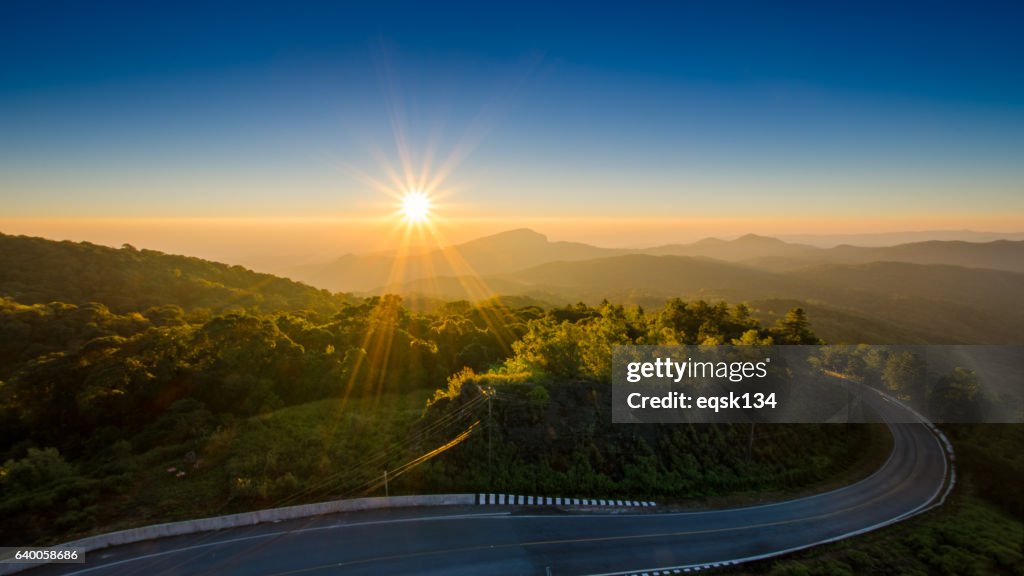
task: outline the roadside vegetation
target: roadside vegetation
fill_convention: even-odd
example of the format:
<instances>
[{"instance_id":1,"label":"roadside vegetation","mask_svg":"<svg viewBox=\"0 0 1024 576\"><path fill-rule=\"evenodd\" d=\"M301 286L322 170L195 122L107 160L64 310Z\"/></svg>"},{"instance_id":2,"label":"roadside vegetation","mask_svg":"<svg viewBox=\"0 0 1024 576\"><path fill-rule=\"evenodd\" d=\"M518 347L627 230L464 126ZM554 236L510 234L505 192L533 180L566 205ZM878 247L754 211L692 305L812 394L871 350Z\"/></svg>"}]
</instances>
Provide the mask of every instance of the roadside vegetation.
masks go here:
<instances>
[{"instance_id":1,"label":"roadside vegetation","mask_svg":"<svg viewBox=\"0 0 1024 576\"><path fill-rule=\"evenodd\" d=\"M1024 429L1018 425L952 425L943 428L954 444L957 455L958 485L943 507L878 532L778 559L767 560L718 572L722 574L786 576L815 576L853 574L974 576L1004 574L1024 576L1024 494L1016 488L1024 474L1024 461L1019 448L1024 442Z\"/></svg>"}]
</instances>

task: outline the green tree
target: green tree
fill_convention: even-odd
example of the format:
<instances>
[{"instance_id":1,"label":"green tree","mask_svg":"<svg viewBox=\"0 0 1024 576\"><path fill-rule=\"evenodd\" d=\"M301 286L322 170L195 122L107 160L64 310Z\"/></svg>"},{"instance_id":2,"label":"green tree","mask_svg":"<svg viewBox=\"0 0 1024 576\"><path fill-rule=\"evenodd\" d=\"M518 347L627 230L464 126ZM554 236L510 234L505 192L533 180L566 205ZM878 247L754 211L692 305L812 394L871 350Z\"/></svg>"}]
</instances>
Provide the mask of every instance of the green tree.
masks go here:
<instances>
[{"instance_id":1,"label":"green tree","mask_svg":"<svg viewBox=\"0 0 1024 576\"><path fill-rule=\"evenodd\" d=\"M807 316L803 308L797 307L789 311L784 318L777 321L776 325L772 331L775 336L776 343L783 344L820 344L821 340L811 331L810 326Z\"/></svg>"},{"instance_id":2,"label":"green tree","mask_svg":"<svg viewBox=\"0 0 1024 576\"><path fill-rule=\"evenodd\" d=\"M52 447L48 447L43 449L29 448L25 457L18 460L8 460L0 470L0 485L7 489L13 489L27 491L73 475L74 471L72 466L68 464L58 450Z\"/></svg>"},{"instance_id":3,"label":"green tree","mask_svg":"<svg viewBox=\"0 0 1024 576\"><path fill-rule=\"evenodd\" d=\"M955 367L951 372L939 378L930 398L930 414L934 420L945 422L980 422L983 412L985 399L982 392L979 378L974 371L961 367Z\"/></svg>"},{"instance_id":4,"label":"green tree","mask_svg":"<svg viewBox=\"0 0 1024 576\"><path fill-rule=\"evenodd\" d=\"M924 399L926 388L926 368L923 360L919 355L909 351L902 351L890 354L882 374L882 379L889 391L893 393L901 400L919 401Z\"/></svg>"}]
</instances>

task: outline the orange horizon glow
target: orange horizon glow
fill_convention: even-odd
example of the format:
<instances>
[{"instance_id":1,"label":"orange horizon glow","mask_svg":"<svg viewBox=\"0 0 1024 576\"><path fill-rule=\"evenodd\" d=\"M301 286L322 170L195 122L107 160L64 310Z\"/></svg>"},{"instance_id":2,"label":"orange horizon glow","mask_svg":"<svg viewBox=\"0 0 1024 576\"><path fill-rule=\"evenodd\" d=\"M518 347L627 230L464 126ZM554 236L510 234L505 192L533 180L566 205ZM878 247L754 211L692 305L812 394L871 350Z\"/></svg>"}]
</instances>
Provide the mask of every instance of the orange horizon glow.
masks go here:
<instances>
[{"instance_id":1,"label":"orange horizon glow","mask_svg":"<svg viewBox=\"0 0 1024 576\"><path fill-rule=\"evenodd\" d=\"M621 237L625 243L607 247L635 247L629 238L646 239L656 235L661 243L688 242L708 237L730 238L750 233L772 236L898 233L940 231L970 231L1007 234L1024 233L1024 215L999 215L969 216L959 215L863 217L694 217L690 218L577 216L445 215L434 224L456 243L513 229L530 228L555 240L589 241L596 237ZM402 211L397 213L337 216L281 217L155 217L151 216L106 218L86 217L36 217L0 218L0 234L39 236L59 240L93 241L98 236L137 232L159 237L168 231L197 230L216 230L227 231L287 229L317 231L334 227L341 239L347 229L360 228L360 235L373 228L393 228ZM396 248L376 241L376 249ZM352 242L353 247L366 248L366 242ZM338 245L340 253L351 252L345 245ZM133 241L126 236L120 243Z\"/></svg>"},{"instance_id":2,"label":"orange horizon glow","mask_svg":"<svg viewBox=\"0 0 1024 576\"><path fill-rule=\"evenodd\" d=\"M770 237L823 236L822 246L828 246L827 236L969 230L997 234L1019 234L1024 232L1024 216L1011 214L975 216L953 215L922 217L870 217L766 218L713 217L703 218L640 217L470 215L447 203L435 203L429 229L407 230L396 208L397 197L392 204L383 204L379 212L345 216L230 218L177 218L155 217L121 218L0 218L0 233L42 237L54 240L85 241L117 248L126 243L138 247L240 265L262 271L285 274L296 266L323 264L348 254L397 253L411 254L447 247L510 230L528 228L546 236L551 241L581 242L607 248L643 248L676 243L691 243L711 236L727 240L751 233Z\"/></svg>"}]
</instances>

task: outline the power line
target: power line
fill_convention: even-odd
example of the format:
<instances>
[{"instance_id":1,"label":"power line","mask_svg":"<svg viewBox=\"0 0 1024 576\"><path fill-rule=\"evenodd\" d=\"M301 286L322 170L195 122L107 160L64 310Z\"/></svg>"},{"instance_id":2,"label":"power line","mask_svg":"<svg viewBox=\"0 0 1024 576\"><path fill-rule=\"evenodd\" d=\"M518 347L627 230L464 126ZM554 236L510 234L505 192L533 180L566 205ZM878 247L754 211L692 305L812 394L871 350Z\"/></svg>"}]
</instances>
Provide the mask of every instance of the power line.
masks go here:
<instances>
[{"instance_id":1,"label":"power line","mask_svg":"<svg viewBox=\"0 0 1024 576\"><path fill-rule=\"evenodd\" d=\"M408 447L409 442L396 441L387 445L382 449L362 459L357 465L330 475L309 486L303 490L278 500L276 505L285 505L322 490L340 480L344 481L362 476L371 476L370 480L357 485L357 489L368 484L379 486L377 472L380 468L381 463L386 463L388 458L395 452L399 452ZM446 414L417 431L414 439L419 442L426 440L429 436L450 426L459 420L471 415L486 399L481 395L470 400L455 410ZM426 453L436 455L436 449ZM392 479L398 476L392 474Z\"/></svg>"}]
</instances>

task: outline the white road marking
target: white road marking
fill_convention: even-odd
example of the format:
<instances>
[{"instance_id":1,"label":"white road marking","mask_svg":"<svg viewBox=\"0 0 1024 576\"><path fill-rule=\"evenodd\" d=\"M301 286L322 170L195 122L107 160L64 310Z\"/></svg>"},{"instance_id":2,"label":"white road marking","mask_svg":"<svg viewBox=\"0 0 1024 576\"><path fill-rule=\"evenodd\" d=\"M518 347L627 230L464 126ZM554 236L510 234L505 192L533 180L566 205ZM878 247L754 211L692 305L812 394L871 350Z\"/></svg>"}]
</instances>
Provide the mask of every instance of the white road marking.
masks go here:
<instances>
[{"instance_id":1,"label":"white road marking","mask_svg":"<svg viewBox=\"0 0 1024 576\"><path fill-rule=\"evenodd\" d=\"M461 519L509 516L510 512L500 512L496 513L464 514L448 516L419 517L340 524L335 524L290 530L271 532L210 542L161 551L95 566L72 572L66 573L65 576L74 576L142 560L164 556L222 545L309 532L379 525L418 522L437 520L457 520Z\"/></svg>"},{"instance_id":2,"label":"white road marking","mask_svg":"<svg viewBox=\"0 0 1024 576\"><path fill-rule=\"evenodd\" d=\"M735 565L775 557L810 548L839 541L888 526L932 509L943 504L952 489L955 478L955 468L950 470L950 458L943 457L943 481L926 502L903 514L861 529L813 543L773 552L715 563L714 566L727 565ZM847 490L867 481L884 470L892 460L896 452L895 444L885 464L867 478L853 484L825 493L770 504L755 506L747 508L761 508L785 504L836 493ZM948 438L933 426L925 426L932 432L929 436L935 441L941 453L944 443L949 444ZM901 403L893 402L879 392L884 401L895 404L915 415L922 424L930 424L924 417ZM696 565L661 568L662 570L680 568L687 572L711 568L711 564ZM636 574L636 572L626 571L610 573L596 574L590 576L618 576L626 574ZM688 513L677 513L679 515L707 513L711 511ZM948 486L945 480L948 473L951 480ZM677 514L667 514L664 516L672 516Z\"/></svg>"}]
</instances>

